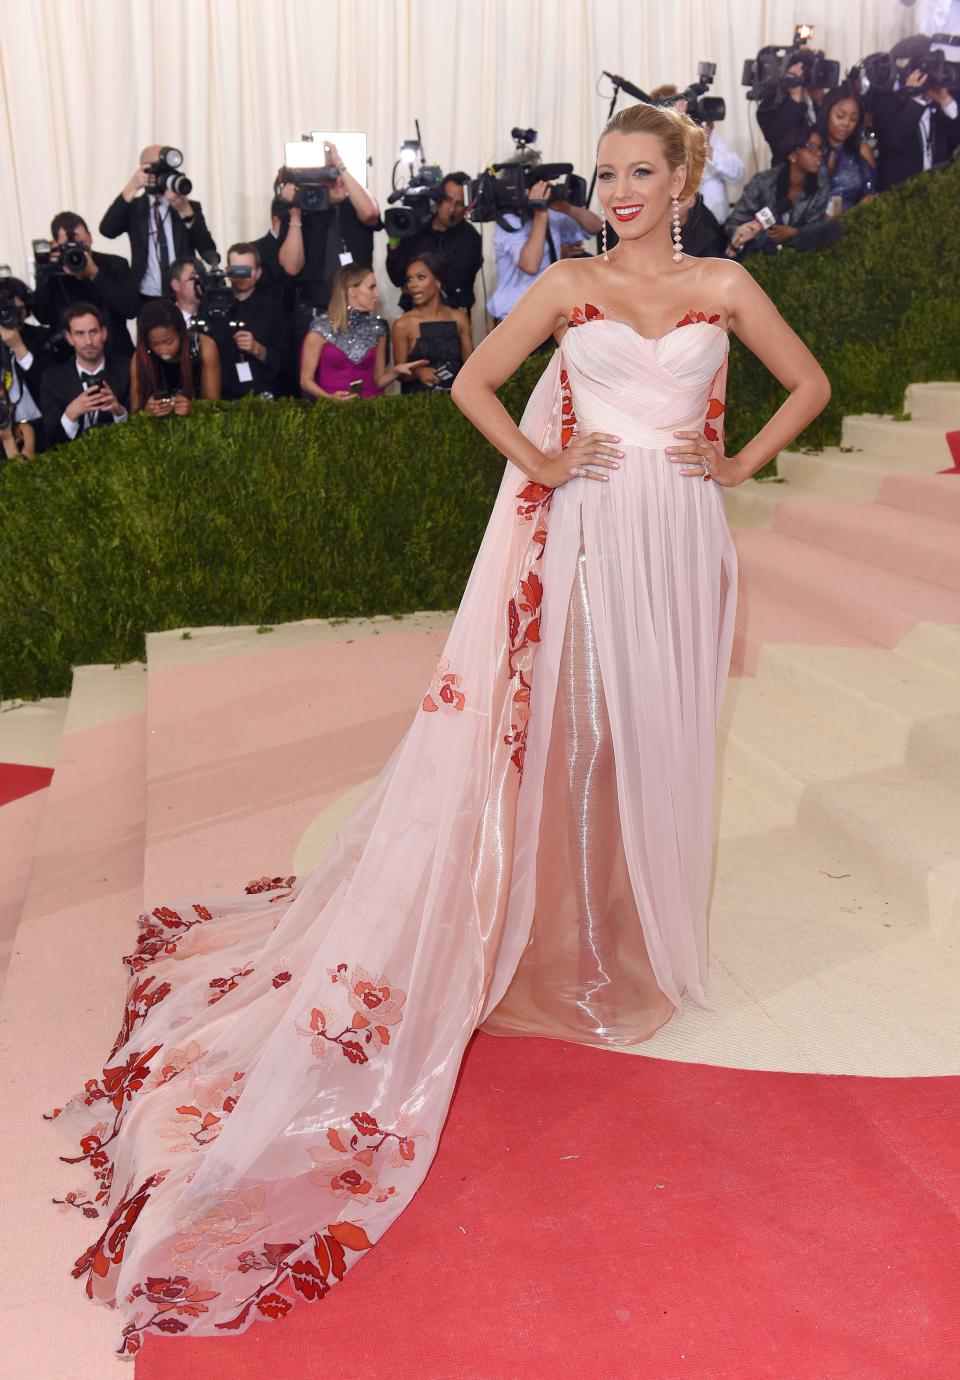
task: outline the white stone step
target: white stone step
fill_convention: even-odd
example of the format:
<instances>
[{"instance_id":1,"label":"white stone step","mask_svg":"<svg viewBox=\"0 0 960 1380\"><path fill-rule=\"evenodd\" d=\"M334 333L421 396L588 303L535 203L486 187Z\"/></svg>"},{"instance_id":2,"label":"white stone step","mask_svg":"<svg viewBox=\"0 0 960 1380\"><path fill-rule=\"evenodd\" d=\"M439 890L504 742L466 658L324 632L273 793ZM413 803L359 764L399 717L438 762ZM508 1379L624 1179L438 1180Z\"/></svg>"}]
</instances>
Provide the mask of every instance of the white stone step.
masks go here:
<instances>
[{"instance_id":1,"label":"white stone step","mask_svg":"<svg viewBox=\"0 0 960 1380\"><path fill-rule=\"evenodd\" d=\"M764 646L759 659L756 680L817 718L827 735L874 738L883 754L905 762L960 793L960 680L920 664L894 651L828 646L808 646L782 644Z\"/></svg>"},{"instance_id":2,"label":"white stone step","mask_svg":"<svg viewBox=\"0 0 960 1380\"><path fill-rule=\"evenodd\" d=\"M944 623L930 621L918 623L898 644L897 651L900 656L907 658L922 666L952 677L960 679L960 624Z\"/></svg>"},{"instance_id":3,"label":"white stone step","mask_svg":"<svg viewBox=\"0 0 960 1380\"><path fill-rule=\"evenodd\" d=\"M909 384L905 392L904 410L910 412L914 420L923 420L940 423L948 430L960 429L960 382L948 381Z\"/></svg>"},{"instance_id":4,"label":"white stone step","mask_svg":"<svg viewBox=\"0 0 960 1380\"><path fill-rule=\"evenodd\" d=\"M845 417L842 422L841 445L852 446L869 453L892 457L909 467L915 467L925 460L934 469L952 466L953 462L945 437L946 426L937 420L914 420L894 421L890 417L877 414L863 414Z\"/></svg>"},{"instance_id":5,"label":"white stone step","mask_svg":"<svg viewBox=\"0 0 960 1380\"><path fill-rule=\"evenodd\" d=\"M851 732L764 683L743 678L731 684L720 729L723 770L744 775L757 790L766 792L777 806L793 810L797 826L817 844L846 859L879 888L942 932L960 921L960 894L953 887L953 865L960 856L960 794L901 756L898 743L873 732Z\"/></svg>"}]
</instances>

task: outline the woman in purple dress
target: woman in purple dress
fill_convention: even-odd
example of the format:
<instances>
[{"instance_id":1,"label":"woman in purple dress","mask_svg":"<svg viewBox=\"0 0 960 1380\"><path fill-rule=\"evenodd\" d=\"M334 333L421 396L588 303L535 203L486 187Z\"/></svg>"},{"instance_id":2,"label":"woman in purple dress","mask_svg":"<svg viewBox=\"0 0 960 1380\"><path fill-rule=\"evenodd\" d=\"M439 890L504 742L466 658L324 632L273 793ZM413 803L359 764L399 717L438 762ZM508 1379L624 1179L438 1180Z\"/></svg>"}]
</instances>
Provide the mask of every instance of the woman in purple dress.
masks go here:
<instances>
[{"instance_id":1,"label":"woman in purple dress","mask_svg":"<svg viewBox=\"0 0 960 1380\"><path fill-rule=\"evenodd\" d=\"M425 366L425 360L391 366L386 363L388 328L386 322L374 313L379 300L375 274L369 267L350 265L338 270L334 278L328 310L314 319L304 340L301 358L300 383L303 396L346 401L355 396L375 397L398 378L411 378L416 368Z\"/></svg>"}]
</instances>

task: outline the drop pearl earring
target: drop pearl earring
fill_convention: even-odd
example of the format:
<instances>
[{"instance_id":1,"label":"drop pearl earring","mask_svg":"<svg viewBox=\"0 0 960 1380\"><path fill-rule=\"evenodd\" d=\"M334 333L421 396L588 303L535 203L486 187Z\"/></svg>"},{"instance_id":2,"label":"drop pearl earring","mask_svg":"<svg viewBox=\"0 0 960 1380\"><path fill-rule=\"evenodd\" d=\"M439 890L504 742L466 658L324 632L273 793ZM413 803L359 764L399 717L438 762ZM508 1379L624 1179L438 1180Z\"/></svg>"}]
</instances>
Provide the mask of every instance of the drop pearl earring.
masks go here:
<instances>
[{"instance_id":1,"label":"drop pearl earring","mask_svg":"<svg viewBox=\"0 0 960 1380\"><path fill-rule=\"evenodd\" d=\"M672 200L672 232L674 244L674 252L672 256L675 263L680 263L682 259L679 203L678 199L675 195Z\"/></svg>"},{"instance_id":2,"label":"drop pearl earring","mask_svg":"<svg viewBox=\"0 0 960 1380\"><path fill-rule=\"evenodd\" d=\"M609 263L609 258L607 240L607 222L604 217L602 228L601 240L602 246L602 255L604 263Z\"/></svg>"}]
</instances>

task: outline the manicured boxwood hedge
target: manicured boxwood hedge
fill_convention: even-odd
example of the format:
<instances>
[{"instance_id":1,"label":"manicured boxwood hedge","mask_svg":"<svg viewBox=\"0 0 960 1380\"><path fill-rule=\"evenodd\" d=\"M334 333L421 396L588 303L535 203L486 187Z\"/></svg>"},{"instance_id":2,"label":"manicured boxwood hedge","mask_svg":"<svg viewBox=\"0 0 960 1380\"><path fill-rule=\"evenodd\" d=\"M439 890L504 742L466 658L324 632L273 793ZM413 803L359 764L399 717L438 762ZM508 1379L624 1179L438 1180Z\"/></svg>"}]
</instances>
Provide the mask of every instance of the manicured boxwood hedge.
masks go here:
<instances>
[{"instance_id":1,"label":"manicured boxwood hedge","mask_svg":"<svg viewBox=\"0 0 960 1380\"><path fill-rule=\"evenodd\" d=\"M135 660L144 653L144 630L210 624L253 623L455 607L460 597L502 472L502 462L445 397L422 396L314 406L291 400L198 405L191 419L137 419L0 472L0 697L66 693L73 664ZM919 178L844 217L845 238L828 252L800 255L788 250L750 264L760 281L823 364L833 384L832 402L796 444L815 447L837 442L844 413L897 411L910 380L957 378L960 359L960 300L955 283L960 207L960 166ZM728 449L743 445L783 401L784 389L734 338L728 384ZM504 401L516 417L545 362L530 360L503 390Z\"/></svg>"}]
</instances>

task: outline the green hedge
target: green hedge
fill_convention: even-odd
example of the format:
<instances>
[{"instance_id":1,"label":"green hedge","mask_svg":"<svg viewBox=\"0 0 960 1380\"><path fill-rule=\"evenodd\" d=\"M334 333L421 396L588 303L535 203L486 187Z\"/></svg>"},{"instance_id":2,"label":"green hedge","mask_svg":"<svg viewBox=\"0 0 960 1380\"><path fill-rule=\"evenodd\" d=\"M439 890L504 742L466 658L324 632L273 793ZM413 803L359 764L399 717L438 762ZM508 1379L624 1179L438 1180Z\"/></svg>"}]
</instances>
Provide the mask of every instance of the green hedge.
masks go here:
<instances>
[{"instance_id":1,"label":"green hedge","mask_svg":"<svg viewBox=\"0 0 960 1380\"><path fill-rule=\"evenodd\" d=\"M0 472L0 697L66 693L73 664L128 661L144 655L144 631L210 624L271 624L300 618L363 615L454 607L459 600L502 473L502 462L446 397L424 395L342 406L284 401L199 404L190 419L138 419ZM834 385L831 404L796 443L815 447L838 442L843 413L897 410L910 380L956 377L960 351L960 304L954 286L960 166L922 177L844 217L845 238L831 250L801 256L789 251L750 263L760 281L823 364ZM760 428L786 395L775 379L734 338L728 384L728 449L738 449ZM530 360L505 387L501 396L516 417L546 360Z\"/></svg>"}]
</instances>

